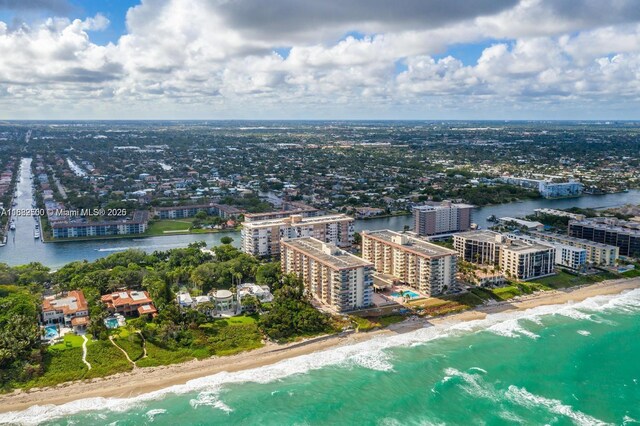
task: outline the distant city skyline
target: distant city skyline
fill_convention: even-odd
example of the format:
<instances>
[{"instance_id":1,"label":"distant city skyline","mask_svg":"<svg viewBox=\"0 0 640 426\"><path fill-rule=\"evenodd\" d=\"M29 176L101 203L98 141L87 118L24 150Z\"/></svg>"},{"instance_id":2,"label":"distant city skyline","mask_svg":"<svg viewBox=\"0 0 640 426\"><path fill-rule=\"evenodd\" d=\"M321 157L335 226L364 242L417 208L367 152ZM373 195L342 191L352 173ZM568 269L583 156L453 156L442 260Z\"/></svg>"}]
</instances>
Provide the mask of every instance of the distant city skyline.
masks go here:
<instances>
[{"instance_id":1,"label":"distant city skyline","mask_svg":"<svg viewBox=\"0 0 640 426\"><path fill-rule=\"evenodd\" d=\"M593 0L408 0L393 3L385 0L351 1L240 0L226 1L184 0L0 0L0 119L291 119L528 120L640 120L640 8L635 0L608 2Z\"/></svg>"}]
</instances>

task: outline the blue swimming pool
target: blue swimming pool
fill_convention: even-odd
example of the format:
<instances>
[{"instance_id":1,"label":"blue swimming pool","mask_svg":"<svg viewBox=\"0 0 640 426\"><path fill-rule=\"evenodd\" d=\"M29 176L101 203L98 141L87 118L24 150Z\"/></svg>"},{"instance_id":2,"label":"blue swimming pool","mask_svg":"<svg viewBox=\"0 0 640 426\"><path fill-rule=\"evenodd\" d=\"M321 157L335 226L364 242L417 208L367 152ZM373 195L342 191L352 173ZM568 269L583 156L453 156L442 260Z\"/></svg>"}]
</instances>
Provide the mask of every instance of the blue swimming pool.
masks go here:
<instances>
[{"instance_id":1,"label":"blue swimming pool","mask_svg":"<svg viewBox=\"0 0 640 426\"><path fill-rule=\"evenodd\" d=\"M106 327L110 329L114 329L119 327L119 323L117 318L107 318L106 320L105 318L105 323Z\"/></svg>"},{"instance_id":2,"label":"blue swimming pool","mask_svg":"<svg viewBox=\"0 0 640 426\"><path fill-rule=\"evenodd\" d=\"M404 291L403 295L402 294L401 296L400 292L395 292L391 293L391 296L396 297L401 297L404 295L405 296L411 299L417 298L421 296L419 294L412 291Z\"/></svg>"},{"instance_id":3,"label":"blue swimming pool","mask_svg":"<svg viewBox=\"0 0 640 426\"><path fill-rule=\"evenodd\" d=\"M49 340L55 338L59 336L57 328L58 327L54 325L44 326L45 333L44 335L47 340Z\"/></svg>"}]
</instances>

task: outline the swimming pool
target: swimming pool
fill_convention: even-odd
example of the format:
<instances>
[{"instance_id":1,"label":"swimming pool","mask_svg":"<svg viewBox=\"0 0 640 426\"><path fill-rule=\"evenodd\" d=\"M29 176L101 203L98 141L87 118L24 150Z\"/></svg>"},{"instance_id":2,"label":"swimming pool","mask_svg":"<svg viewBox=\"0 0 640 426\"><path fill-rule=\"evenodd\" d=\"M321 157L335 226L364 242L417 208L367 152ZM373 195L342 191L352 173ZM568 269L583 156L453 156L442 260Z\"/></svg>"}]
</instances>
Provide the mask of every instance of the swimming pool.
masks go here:
<instances>
[{"instance_id":1,"label":"swimming pool","mask_svg":"<svg viewBox=\"0 0 640 426\"><path fill-rule=\"evenodd\" d=\"M402 297L404 296L409 298L412 299L420 297L420 295L419 294L412 291L404 291L403 295L399 292L395 292L391 293L391 296L396 297Z\"/></svg>"},{"instance_id":2,"label":"swimming pool","mask_svg":"<svg viewBox=\"0 0 640 426\"><path fill-rule=\"evenodd\" d=\"M106 327L110 329L114 329L119 327L119 323L117 318L115 318L111 317L104 320L105 322Z\"/></svg>"},{"instance_id":3,"label":"swimming pool","mask_svg":"<svg viewBox=\"0 0 640 426\"><path fill-rule=\"evenodd\" d=\"M59 336L57 328L57 326L53 325L49 325L44 327L45 333L44 335L45 339L50 340L55 338Z\"/></svg>"}]
</instances>

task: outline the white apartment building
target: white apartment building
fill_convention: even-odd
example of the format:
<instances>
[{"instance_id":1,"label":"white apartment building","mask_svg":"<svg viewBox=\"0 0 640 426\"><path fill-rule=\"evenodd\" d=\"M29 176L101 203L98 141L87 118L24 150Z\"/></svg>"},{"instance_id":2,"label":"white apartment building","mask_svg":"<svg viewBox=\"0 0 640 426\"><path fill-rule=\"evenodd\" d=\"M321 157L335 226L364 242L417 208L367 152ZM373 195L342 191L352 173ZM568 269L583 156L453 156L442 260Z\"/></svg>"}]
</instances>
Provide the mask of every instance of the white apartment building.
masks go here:
<instances>
[{"instance_id":1,"label":"white apartment building","mask_svg":"<svg viewBox=\"0 0 640 426\"><path fill-rule=\"evenodd\" d=\"M551 275L555 273L555 248L537 243L525 242L511 241L501 248L500 267L505 274L524 281Z\"/></svg>"},{"instance_id":2,"label":"white apartment building","mask_svg":"<svg viewBox=\"0 0 640 426\"><path fill-rule=\"evenodd\" d=\"M341 214L310 217L303 217L299 215L293 215L288 217L244 223L241 233L242 239L242 248L244 252L256 256L263 256L274 257L280 255L280 240L305 237L312 237L321 241L334 244L339 247L348 247L353 244L354 234L354 218Z\"/></svg>"},{"instance_id":3,"label":"white apartment building","mask_svg":"<svg viewBox=\"0 0 640 426\"><path fill-rule=\"evenodd\" d=\"M426 241L416 237L388 230L362 231L362 258L373 263L378 273L391 275L403 283L429 296L440 294L455 283L455 275L457 271L457 256L455 251Z\"/></svg>"},{"instance_id":4,"label":"white apartment building","mask_svg":"<svg viewBox=\"0 0 640 426\"><path fill-rule=\"evenodd\" d=\"M499 266L503 274L523 280L527 280L553 274L556 260L556 248L547 244L542 244L535 241L527 241L509 238L497 232L486 230L479 230L454 235L454 247L459 256L466 261L475 263Z\"/></svg>"},{"instance_id":5,"label":"white apartment building","mask_svg":"<svg viewBox=\"0 0 640 426\"><path fill-rule=\"evenodd\" d=\"M542 232L529 232L530 235L542 241L554 242L579 248L586 250L586 262L594 265L605 266L611 266L616 265L619 257L619 247L593 241L557 234Z\"/></svg>"},{"instance_id":6,"label":"white apartment building","mask_svg":"<svg viewBox=\"0 0 640 426\"><path fill-rule=\"evenodd\" d=\"M281 240L281 265L283 274L294 273L302 278L306 289L313 297L326 305L339 312L343 312L366 308L372 305L373 289L373 264L347 252L332 244L310 237Z\"/></svg>"},{"instance_id":7,"label":"white apartment building","mask_svg":"<svg viewBox=\"0 0 640 426\"><path fill-rule=\"evenodd\" d=\"M518 235L510 234L506 236L511 239L517 239L550 246L554 247L556 249L555 262L556 264L576 271L581 269L587 264L587 251L586 249L565 244L555 241L547 241L528 235Z\"/></svg>"}]
</instances>

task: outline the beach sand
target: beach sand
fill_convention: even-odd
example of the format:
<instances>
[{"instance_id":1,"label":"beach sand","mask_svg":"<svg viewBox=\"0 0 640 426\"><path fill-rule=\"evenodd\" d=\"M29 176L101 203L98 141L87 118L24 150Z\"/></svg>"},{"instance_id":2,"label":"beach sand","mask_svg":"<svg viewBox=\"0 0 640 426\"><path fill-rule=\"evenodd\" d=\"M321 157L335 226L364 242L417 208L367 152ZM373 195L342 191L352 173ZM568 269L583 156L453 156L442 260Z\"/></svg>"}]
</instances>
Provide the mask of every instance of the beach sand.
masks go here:
<instances>
[{"instance_id":1,"label":"beach sand","mask_svg":"<svg viewBox=\"0 0 640 426\"><path fill-rule=\"evenodd\" d=\"M336 335L324 336L284 345L270 343L259 349L227 357L216 357L161 367L139 368L127 373L123 373L88 381L70 382L53 387L14 392L0 396L0 412L19 411L34 405L62 404L80 399L95 397L115 397L126 398L185 383L190 380L223 372L232 372L265 366L287 359L343 345L349 345L380 336L409 332L428 325L436 325L444 323L484 319L488 314L535 308L539 306L581 301L594 296L615 294L640 287L640 278L607 281L589 286L539 293L504 302L482 306L472 310L437 318L411 319L392 325L385 329L364 333L348 333Z\"/></svg>"}]
</instances>

